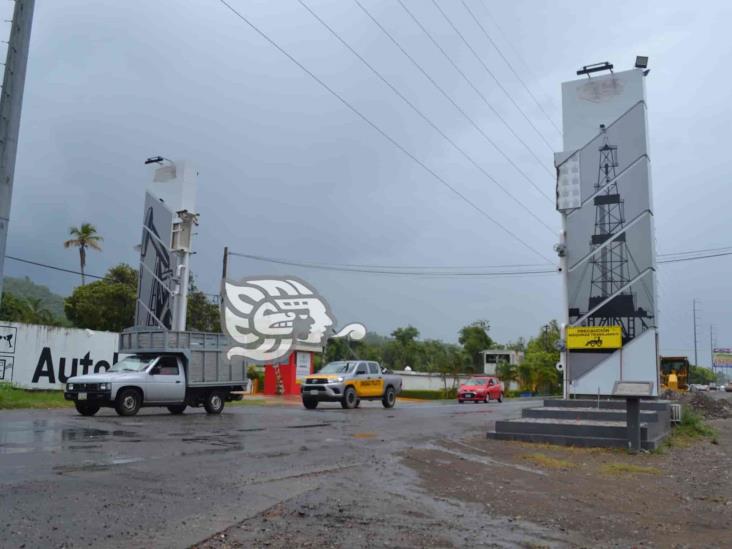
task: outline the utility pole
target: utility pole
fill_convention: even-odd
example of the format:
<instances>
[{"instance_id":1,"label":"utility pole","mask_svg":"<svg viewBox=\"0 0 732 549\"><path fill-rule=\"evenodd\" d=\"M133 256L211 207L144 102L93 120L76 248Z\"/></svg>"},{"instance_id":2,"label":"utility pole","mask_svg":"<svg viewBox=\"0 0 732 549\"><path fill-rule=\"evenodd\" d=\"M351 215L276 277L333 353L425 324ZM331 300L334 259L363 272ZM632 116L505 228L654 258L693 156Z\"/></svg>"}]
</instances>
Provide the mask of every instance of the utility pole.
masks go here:
<instances>
[{"instance_id":1,"label":"utility pole","mask_svg":"<svg viewBox=\"0 0 732 549\"><path fill-rule=\"evenodd\" d=\"M697 339L697 324L696 301L696 297L693 300L693 327L694 349L694 366L698 366Z\"/></svg>"},{"instance_id":2,"label":"utility pole","mask_svg":"<svg viewBox=\"0 0 732 549\"><path fill-rule=\"evenodd\" d=\"M716 372L714 364L714 329L713 325L710 325L710 362L712 371L716 374Z\"/></svg>"},{"instance_id":3,"label":"utility pole","mask_svg":"<svg viewBox=\"0 0 732 549\"><path fill-rule=\"evenodd\" d=\"M16 0L11 24L12 26L8 41L4 75L0 100L0 300L2 297L4 270L4 264L17 149L20 121L34 5L35 0Z\"/></svg>"}]
</instances>

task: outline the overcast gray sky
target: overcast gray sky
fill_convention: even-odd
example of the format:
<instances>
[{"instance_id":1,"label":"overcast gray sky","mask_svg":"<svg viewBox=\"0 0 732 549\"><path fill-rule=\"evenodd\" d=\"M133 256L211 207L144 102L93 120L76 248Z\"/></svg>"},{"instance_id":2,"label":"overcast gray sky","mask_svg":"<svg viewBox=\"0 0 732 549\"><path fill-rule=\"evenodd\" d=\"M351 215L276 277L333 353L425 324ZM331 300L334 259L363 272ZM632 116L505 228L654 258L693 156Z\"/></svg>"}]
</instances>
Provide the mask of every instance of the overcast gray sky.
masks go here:
<instances>
[{"instance_id":1,"label":"overcast gray sky","mask_svg":"<svg viewBox=\"0 0 732 549\"><path fill-rule=\"evenodd\" d=\"M105 238L103 253L90 252L87 271L100 274L120 261L136 264L145 185L151 174L142 162L155 154L193 161L200 171L198 201L201 216L192 267L203 290L217 293L223 246L241 252L315 262L390 265L466 265L542 264L547 262L469 206L215 0L37 1L31 45L7 254L77 269L79 255L62 247L69 226L92 221ZM396 1L361 0L364 6L469 116L462 115L352 0L307 0L308 5L484 170L476 168L295 1L228 1L402 146L523 241L551 260L560 218L553 206L526 181L553 195L552 152L561 150L560 136L458 0L436 1L505 90L505 94L431 1L403 1L532 153L516 139ZM658 253L732 246L729 133L732 122L729 105L732 7L729 2L616 1L611 3L465 0L554 122L560 123L560 82L571 79L580 65L609 60L620 70L631 67L637 53L651 57L647 89ZM425 336L455 341L459 327L478 318L490 319L493 338L503 342L535 334L546 321L561 316L558 275L498 278L425 278L382 276L290 268L238 258L231 261L231 275L292 274L307 279L328 297L341 323L358 320L381 334L410 323ZM691 300L700 299L700 363L709 363L709 324L715 327L720 345L732 346L732 256L658 267L661 343L663 353L692 353ZM6 274L29 277L66 296L78 282L77 277L7 261ZM473 124L504 151L526 176L510 165ZM513 103L517 103L538 131L534 130ZM514 196L509 198L486 173Z\"/></svg>"}]
</instances>

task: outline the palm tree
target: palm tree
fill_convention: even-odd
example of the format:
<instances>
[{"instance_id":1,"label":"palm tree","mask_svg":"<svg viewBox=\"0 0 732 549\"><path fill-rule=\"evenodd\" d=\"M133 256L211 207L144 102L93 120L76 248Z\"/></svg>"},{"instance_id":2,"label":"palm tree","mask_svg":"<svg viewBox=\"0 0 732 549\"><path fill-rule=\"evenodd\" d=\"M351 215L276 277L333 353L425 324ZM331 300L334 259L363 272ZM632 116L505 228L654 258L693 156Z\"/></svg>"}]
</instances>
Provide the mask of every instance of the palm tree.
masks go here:
<instances>
[{"instance_id":1,"label":"palm tree","mask_svg":"<svg viewBox=\"0 0 732 549\"><path fill-rule=\"evenodd\" d=\"M84 271L86 263L86 247L101 251L100 243L104 239L97 234L96 228L91 223L83 223L80 228L76 227L71 227L68 232L73 238L64 242L64 248L79 247L82 286L85 284L85 278Z\"/></svg>"}]
</instances>

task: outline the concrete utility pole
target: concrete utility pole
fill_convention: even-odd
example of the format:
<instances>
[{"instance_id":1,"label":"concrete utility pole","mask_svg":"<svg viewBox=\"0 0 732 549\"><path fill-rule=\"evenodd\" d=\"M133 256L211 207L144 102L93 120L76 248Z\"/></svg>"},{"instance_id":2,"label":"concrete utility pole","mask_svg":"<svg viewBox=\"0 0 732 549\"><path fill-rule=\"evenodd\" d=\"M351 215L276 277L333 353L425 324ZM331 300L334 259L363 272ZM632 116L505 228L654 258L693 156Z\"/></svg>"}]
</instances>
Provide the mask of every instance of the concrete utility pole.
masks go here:
<instances>
[{"instance_id":1,"label":"concrete utility pole","mask_svg":"<svg viewBox=\"0 0 732 549\"><path fill-rule=\"evenodd\" d=\"M716 372L714 364L714 334L713 332L714 328L711 324L710 327L710 362L712 371L716 374Z\"/></svg>"},{"instance_id":2,"label":"concrete utility pole","mask_svg":"<svg viewBox=\"0 0 732 549\"><path fill-rule=\"evenodd\" d=\"M696 304L696 300L694 297L693 302L693 327L694 349L694 365L698 367L697 338L697 323Z\"/></svg>"},{"instance_id":3,"label":"concrete utility pole","mask_svg":"<svg viewBox=\"0 0 732 549\"><path fill-rule=\"evenodd\" d=\"M16 0L12 21L12 26L7 46L7 51L0 103L0 300L2 296L4 273L4 264L14 176L21 113L34 5L35 0Z\"/></svg>"}]
</instances>

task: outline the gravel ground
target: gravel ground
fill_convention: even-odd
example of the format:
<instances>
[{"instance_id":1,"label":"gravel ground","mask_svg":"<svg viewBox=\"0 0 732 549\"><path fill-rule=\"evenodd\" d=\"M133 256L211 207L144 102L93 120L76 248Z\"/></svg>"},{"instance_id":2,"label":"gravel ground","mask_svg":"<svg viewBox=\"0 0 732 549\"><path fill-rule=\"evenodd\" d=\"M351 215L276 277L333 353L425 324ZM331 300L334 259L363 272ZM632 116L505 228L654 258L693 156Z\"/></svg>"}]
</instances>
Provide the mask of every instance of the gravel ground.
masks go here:
<instances>
[{"instance_id":1,"label":"gravel ground","mask_svg":"<svg viewBox=\"0 0 732 549\"><path fill-rule=\"evenodd\" d=\"M732 518L732 419L709 421L718 433L713 439L679 439L659 453L632 455L620 450L583 449L489 440L481 436L439 437L368 464L372 471L357 470L329 478L311 492L299 495L218 534L195 547L203 549L246 547L463 547L469 545L483 547L729 547Z\"/></svg>"}]
</instances>

